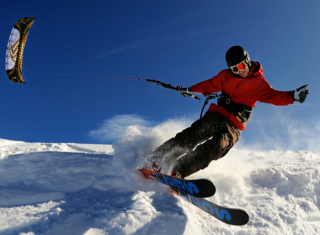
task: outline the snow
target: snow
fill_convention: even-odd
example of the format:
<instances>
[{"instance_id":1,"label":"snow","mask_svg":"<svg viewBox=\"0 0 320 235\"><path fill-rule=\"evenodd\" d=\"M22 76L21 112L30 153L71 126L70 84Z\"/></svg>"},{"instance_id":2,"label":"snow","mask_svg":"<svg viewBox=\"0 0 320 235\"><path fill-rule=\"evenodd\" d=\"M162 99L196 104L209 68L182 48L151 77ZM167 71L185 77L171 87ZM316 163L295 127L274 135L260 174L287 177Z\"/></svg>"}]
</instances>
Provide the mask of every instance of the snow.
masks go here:
<instances>
[{"instance_id":1,"label":"snow","mask_svg":"<svg viewBox=\"0 0 320 235\"><path fill-rule=\"evenodd\" d=\"M320 234L320 153L307 151L252 151L236 147L230 151L226 157L211 163L209 167L188 177L191 178L206 178L215 183L217 190L216 194L207 199L215 203L229 207L245 209L251 218L248 224L243 226L231 226L221 222L190 204L170 194L165 186L143 178L134 170L144 164L141 157L183 128L180 122L171 121L153 128L140 129L138 125L128 127L123 137L113 145L105 145L66 143L30 143L0 139L0 235L12 234L29 235L42 234L46 235L65 234L103 235L152 234L158 235L173 234L177 235L238 234Z\"/></svg>"}]
</instances>

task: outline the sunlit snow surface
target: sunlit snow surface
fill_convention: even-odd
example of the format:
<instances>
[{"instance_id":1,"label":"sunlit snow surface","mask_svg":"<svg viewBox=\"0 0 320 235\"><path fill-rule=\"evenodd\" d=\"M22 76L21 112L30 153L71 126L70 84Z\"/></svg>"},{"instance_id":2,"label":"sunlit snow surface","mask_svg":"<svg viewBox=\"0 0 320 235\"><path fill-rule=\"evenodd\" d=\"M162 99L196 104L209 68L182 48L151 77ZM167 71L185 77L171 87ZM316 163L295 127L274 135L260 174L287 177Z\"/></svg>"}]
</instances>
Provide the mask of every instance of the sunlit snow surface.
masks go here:
<instances>
[{"instance_id":1,"label":"sunlit snow surface","mask_svg":"<svg viewBox=\"0 0 320 235\"><path fill-rule=\"evenodd\" d=\"M239 227L227 225L219 221L195 207L168 193L165 186L141 178L133 171L142 164L141 156L157 145L158 137L145 136L137 130L131 132L112 146L108 145L35 143L18 142L0 139L0 234L64 234L109 235L136 234L173 234L177 235L228 234L320 234L320 153L301 151L279 151L255 152L234 148L224 159L211 163L208 168L190 176L189 178L207 178L216 184L217 193L208 200L221 205L236 208L241 208L248 212L250 220L247 225Z\"/></svg>"}]
</instances>

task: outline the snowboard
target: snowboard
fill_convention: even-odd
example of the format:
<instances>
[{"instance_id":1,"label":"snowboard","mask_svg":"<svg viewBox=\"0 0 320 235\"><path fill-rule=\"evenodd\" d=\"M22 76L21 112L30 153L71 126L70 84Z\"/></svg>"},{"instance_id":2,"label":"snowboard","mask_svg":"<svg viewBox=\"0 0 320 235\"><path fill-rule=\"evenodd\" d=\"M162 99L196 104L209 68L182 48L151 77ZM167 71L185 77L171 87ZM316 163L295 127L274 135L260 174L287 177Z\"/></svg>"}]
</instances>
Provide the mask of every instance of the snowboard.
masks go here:
<instances>
[{"instance_id":1,"label":"snowboard","mask_svg":"<svg viewBox=\"0 0 320 235\"><path fill-rule=\"evenodd\" d=\"M182 192L189 194L193 196L202 198L203 197L209 197L214 195L216 190L215 186L214 185L210 180L204 179L195 179L187 180L169 175L143 168L138 170L144 175L144 177L154 180L171 187L174 188L178 189Z\"/></svg>"},{"instance_id":2,"label":"snowboard","mask_svg":"<svg viewBox=\"0 0 320 235\"><path fill-rule=\"evenodd\" d=\"M203 198L204 197L209 197L215 194L216 189L214 185L211 181L204 179L199 179L187 180L165 174L147 169L138 169L142 173L145 178L157 181L161 183L170 187L170 191L175 195L180 197L186 201L197 207L203 211L209 214L220 221L230 225L234 225L238 226L247 224L249 220L249 216L243 209L230 208L218 205L214 203Z\"/></svg>"}]
</instances>

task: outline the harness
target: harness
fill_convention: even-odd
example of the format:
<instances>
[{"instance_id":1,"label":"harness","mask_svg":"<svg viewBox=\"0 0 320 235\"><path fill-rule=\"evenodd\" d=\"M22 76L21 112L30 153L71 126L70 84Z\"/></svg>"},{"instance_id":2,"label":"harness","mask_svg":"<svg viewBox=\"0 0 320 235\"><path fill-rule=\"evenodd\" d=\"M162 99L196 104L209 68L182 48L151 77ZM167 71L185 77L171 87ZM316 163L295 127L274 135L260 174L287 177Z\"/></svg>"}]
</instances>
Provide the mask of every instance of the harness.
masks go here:
<instances>
[{"instance_id":1,"label":"harness","mask_svg":"<svg viewBox=\"0 0 320 235\"><path fill-rule=\"evenodd\" d=\"M234 114L237 119L241 122L245 124L249 121L251 115L254 108L255 107L248 106L244 104L240 104L233 102L228 94L222 93L217 100L217 104L220 106L224 107L227 111Z\"/></svg>"}]
</instances>

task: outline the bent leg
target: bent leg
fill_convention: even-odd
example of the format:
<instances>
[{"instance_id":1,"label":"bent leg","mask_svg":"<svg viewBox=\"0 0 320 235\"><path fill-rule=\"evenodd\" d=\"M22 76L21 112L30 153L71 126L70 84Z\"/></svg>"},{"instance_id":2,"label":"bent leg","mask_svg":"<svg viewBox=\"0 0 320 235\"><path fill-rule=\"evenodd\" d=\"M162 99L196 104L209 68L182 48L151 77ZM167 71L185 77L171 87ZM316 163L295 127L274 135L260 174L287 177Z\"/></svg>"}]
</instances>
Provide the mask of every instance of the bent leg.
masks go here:
<instances>
[{"instance_id":1,"label":"bent leg","mask_svg":"<svg viewBox=\"0 0 320 235\"><path fill-rule=\"evenodd\" d=\"M230 121L226 119L227 123L222 125L225 127L225 130L221 132L216 132L214 136L203 143L197 147L194 151L190 152L184 156L176 160L174 169L180 173L183 178L193 173L205 168L209 165L211 161L220 159L227 154L230 149L234 146L239 139L240 135L239 131L228 122Z\"/></svg>"},{"instance_id":2,"label":"bent leg","mask_svg":"<svg viewBox=\"0 0 320 235\"><path fill-rule=\"evenodd\" d=\"M189 127L179 133L173 138L167 141L156 149L153 153L154 159L165 159L166 161L170 161L175 160L183 154L191 152L198 144L203 142L212 136L214 131L221 129L221 119L225 119L221 115L211 112L207 112L202 118L196 121Z\"/></svg>"}]
</instances>

